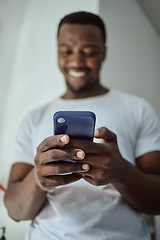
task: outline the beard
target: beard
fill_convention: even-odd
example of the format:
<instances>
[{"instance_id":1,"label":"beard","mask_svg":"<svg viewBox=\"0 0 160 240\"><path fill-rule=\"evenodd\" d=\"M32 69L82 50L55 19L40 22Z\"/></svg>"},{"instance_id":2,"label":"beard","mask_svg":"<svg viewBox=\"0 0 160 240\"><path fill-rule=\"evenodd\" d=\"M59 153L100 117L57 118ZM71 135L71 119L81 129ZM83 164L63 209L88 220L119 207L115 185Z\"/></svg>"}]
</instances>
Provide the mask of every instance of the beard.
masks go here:
<instances>
[{"instance_id":1,"label":"beard","mask_svg":"<svg viewBox=\"0 0 160 240\"><path fill-rule=\"evenodd\" d=\"M68 78L65 78L66 84L68 89L74 94L80 94L84 92L90 88L90 82L89 80L84 83L84 85L80 86L77 88L75 87L71 84L70 83L67 79ZM69 71L72 70L77 72L81 72L80 71L87 73L86 74L90 73L91 69L88 67L81 67L77 68L73 67L66 67L65 65L64 70L64 74L65 72L68 76Z\"/></svg>"},{"instance_id":2,"label":"beard","mask_svg":"<svg viewBox=\"0 0 160 240\"><path fill-rule=\"evenodd\" d=\"M86 82L86 84L81 87L80 87L77 89L75 89L67 80L66 83L68 89L69 87L69 89L74 95L78 95L88 90L89 90L90 86L88 82Z\"/></svg>"}]
</instances>

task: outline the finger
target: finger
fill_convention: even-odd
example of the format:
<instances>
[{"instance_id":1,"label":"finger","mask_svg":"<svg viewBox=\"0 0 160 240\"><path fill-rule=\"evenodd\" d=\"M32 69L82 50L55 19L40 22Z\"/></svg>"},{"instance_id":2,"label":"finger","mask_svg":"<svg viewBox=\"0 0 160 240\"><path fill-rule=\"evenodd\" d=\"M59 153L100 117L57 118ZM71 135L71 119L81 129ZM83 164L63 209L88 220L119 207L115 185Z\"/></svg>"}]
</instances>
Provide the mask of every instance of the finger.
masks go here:
<instances>
[{"instance_id":1,"label":"finger","mask_svg":"<svg viewBox=\"0 0 160 240\"><path fill-rule=\"evenodd\" d=\"M95 132L94 137L97 138L101 138L105 140L106 141L116 141L116 134L115 134L111 131L105 127L101 127L101 128L95 130Z\"/></svg>"},{"instance_id":2,"label":"finger","mask_svg":"<svg viewBox=\"0 0 160 240\"><path fill-rule=\"evenodd\" d=\"M106 175L106 172L102 169L96 169L91 168L90 171L87 172L82 174L83 179L93 184L94 185L98 186L103 185L109 183L109 178L107 173Z\"/></svg>"},{"instance_id":3,"label":"finger","mask_svg":"<svg viewBox=\"0 0 160 240\"><path fill-rule=\"evenodd\" d=\"M45 177L48 177L57 175L61 175L73 173L77 173L79 172L83 173L89 170L90 168L89 164L73 163L62 161L64 162L60 162L62 163L57 162L51 165L46 165L42 167L41 171L43 171L43 175L41 176Z\"/></svg>"},{"instance_id":4,"label":"finger","mask_svg":"<svg viewBox=\"0 0 160 240\"><path fill-rule=\"evenodd\" d=\"M62 147L68 143L70 139L68 135L55 135L50 137L49 137L43 140L39 146L37 148L37 152L44 152L52 148L58 147Z\"/></svg>"},{"instance_id":5,"label":"finger","mask_svg":"<svg viewBox=\"0 0 160 240\"><path fill-rule=\"evenodd\" d=\"M66 145L64 147L65 149L72 148L77 148L82 149L85 153L89 153L96 154L97 152L98 143L91 142L91 141L76 139L72 140L74 139L70 139L70 142Z\"/></svg>"},{"instance_id":6,"label":"finger","mask_svg":"<svg viewBox=\"0 0 160 240\"><path fill-rule=\"evenodd\" d=\"M99 168L108 169L110 161L110 154L108 149L107 148L106 146L105 152L103 156L101 156L101 157L96 154L86 154L85 158L83 159L82 159L81 163L86 163L92 166L92 167ZM99 148L99 149L101 152L105 150L103 150L101 149L103 148Z\"/></svg>"},{"instance_id":7,"label":"finger","mask_svg":"<svg viewBox=\"0 0 160 240\"><path fill-rule=\"evenodd\" d=\"M66 150L60 149L51 149L43 153L36 155L35 160L35 164L38 165L42 165L54 162L55 161L68 160L66 159L77 160L81 160L85 158L85 152L83 150L79 149L64 149Z\"/></svg>"},{"instance_id":8,"label":"finger","mask_svg":"<svg viewBox=\"0 0 160 240\"><path fill-rule=\"evenodd\" d=\"M65 185L79 180L83 177L82 176L74 174L70 174L68 175L63 175L48 177L47 178L45 177L41 178L40 184L43 190L47 191L52 190L56 187L58 186Z\"/></svg>"},{"instance_id":9,"label":"finger","mask_svg":"<svg viewBox=\"0 0 160 240\"><path fill-rule=\"evenodd\" d=\"M93 178L89 176L83 176L83 179L89 183L93 185L95 185L95 182Z\"/></svg>"},{"instance_id":10,"label":"finger","mask_svg":"<svg viewBox=\"0 0 160 240\"><path fill-rule=\"evenodd\" d=\"M93 178L96 174L96 168L92 167L94 166L89 165L90 167L88 171L81 171L77 172L78 175L82 175L84 179L84 177L89 177Z\"/></svg>"},{"instance_id":11,"label":"finger","mask_svg":"<svg viewBox=\"0 0 160 240\"><path fill-rule=\"evenodd\" d=\"M93 178L88 176L83 176L83 179L89 183L95 186L100 186L105 184L99 180Z\"/></svg>"}]
</instances>

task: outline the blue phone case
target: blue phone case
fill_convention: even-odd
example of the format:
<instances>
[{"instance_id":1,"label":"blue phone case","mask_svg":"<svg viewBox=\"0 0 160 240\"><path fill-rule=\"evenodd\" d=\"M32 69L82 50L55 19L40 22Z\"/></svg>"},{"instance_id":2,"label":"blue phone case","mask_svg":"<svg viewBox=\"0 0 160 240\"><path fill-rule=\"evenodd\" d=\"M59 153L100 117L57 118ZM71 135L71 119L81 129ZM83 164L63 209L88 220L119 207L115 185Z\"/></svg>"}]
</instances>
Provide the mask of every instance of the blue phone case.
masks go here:
<instances>
[{"instance_id":1,"label":"blue phone case","mask_svg":"<svg viewBox=\"0 0 160 240\"><path fill-rule=\"evenodd\" d=\"M53 117L54 125L54 133L55 135L60 134L66 134L70 136L70 138L75 139L82 139L86 140L93 141L95 125L96 117L94 113L90 111L59 111L55 113Z\"/></svg>"}]
</instances>

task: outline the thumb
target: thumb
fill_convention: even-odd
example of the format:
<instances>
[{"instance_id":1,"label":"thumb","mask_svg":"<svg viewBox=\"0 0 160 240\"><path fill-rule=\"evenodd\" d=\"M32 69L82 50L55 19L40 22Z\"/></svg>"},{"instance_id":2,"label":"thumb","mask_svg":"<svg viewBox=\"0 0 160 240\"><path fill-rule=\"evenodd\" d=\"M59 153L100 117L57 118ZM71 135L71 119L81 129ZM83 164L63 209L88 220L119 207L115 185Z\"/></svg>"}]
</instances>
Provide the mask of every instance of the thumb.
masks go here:
<instances>
[{"instance_id":1,"label":"thumb","mask_svg":"<svg viewBox=\"0 0 160 240\"><path fill-rule=\"evenodd\" d=\"M105 127L101 127L101 128L96 129L94 135L95 138L101 138L106 141L111 141L116 142L117 140L116 134L111 131Z\"/></svg>"}]
</instances>

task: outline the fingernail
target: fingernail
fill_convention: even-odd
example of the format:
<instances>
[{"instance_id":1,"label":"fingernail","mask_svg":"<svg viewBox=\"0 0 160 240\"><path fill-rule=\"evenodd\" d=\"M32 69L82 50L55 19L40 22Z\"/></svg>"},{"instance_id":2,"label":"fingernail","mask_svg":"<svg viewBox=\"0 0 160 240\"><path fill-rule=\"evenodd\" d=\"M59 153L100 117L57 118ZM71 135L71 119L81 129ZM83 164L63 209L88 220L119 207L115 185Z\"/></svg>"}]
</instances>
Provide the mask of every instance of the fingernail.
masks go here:
<instances>
[{"instance_id":1,"label":"fingernail","mask_svg":"<svg viewBox=\"0 0 160 240\"><path fill-rule=\"evenodd\" d=\"M88 165L90 164L83 164L82 167L83 170L88 170L90 166Z\"/></svg>"},{"instance_id":2,"label":"fingernail","mask_svg":"<svg viewBox=\"0 0 160 240\"><path fill-rule=\"evenodd\" d=\"M97 128L95 131L95 135L99 135L99 130Z\"/></svg>"},{"instance_id":3,"label":"fingernail","mask_svg":"<svg viewBox=\"0 0 160 240\"><path fill-rule=\"evenodd\" d=\"M60 139L62 142L66 142L67 140L67 136L65 135L60 138Z\"/></svg>"},{"instance_id":4,"label":"fingernail","mask_svg":"<svg viewBox=\"0 0 160 240\"><path fill-rule=\"evenodd\" d=\"M84 153L82 151L78 151L76 154L77 157L81 159L84 158Z\"/></svg>"}]
</instances>

